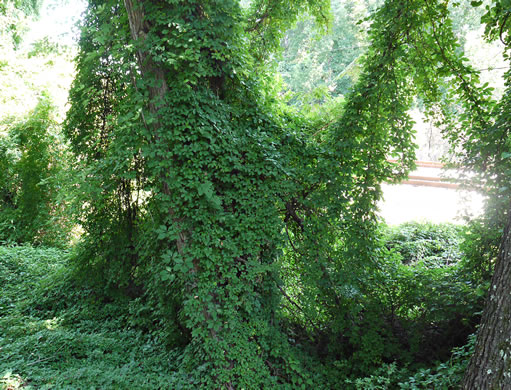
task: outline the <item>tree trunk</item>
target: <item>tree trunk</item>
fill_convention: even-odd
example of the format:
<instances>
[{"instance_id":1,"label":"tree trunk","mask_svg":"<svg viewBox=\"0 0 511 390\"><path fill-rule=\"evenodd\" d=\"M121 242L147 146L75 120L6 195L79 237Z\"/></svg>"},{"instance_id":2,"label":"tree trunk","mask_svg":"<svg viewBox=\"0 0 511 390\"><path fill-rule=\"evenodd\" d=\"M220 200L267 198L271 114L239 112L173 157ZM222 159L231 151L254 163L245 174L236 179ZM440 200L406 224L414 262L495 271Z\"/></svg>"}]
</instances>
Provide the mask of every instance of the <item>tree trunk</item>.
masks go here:
<instances>
[{"instance_id":1,"label":"tree trunk","mask_svg":"<svg viewBox=\"0 0 511 390\"><path fill-rule=\"evenodd\" d=\"M137 51L138 62L140 69L141 77L147 81L149 94L149 111L154 117L152 123L152 127L148 129L156 141L159 141L159 134L160 122L158 112L163 105L165 96L169 89L167 84L165 72L163 68L154 63L149 53L140 48ZM131 34L134 40L144 44L150 27L145 19L143 2L139 2L136 7L131 0L124 0L125 7L127 12ZM182 254L187 238L187 232L181 231L176 243L178 251ZM162 192L167 195L171 194L166 180L162 177ZM174 223L179 225L179 221L174 216L174 211L169 208L169 214ZM148 126L144 118L144 123Z\"/></svg>"},{"instance_id":2,"label":"tree trunk","mask_svg":"<svg viewBox=\"0 0 511 390\"><path fill-rule=\"evenodd\" d=\"M511 210L509 210L507 223L502 240L499 254L484 310L480 328L477 337L475 352L471 359L462 383L462 389L471 390L511 390Z\"/></svg>"}]
</instances>

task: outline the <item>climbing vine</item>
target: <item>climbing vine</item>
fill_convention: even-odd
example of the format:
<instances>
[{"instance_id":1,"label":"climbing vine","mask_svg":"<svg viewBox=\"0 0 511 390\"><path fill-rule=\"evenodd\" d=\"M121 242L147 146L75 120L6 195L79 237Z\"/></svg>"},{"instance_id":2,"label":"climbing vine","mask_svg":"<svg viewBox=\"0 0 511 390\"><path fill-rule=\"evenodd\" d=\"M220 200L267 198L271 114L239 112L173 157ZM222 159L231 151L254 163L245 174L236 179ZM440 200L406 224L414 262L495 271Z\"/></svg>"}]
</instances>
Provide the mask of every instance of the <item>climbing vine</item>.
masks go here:
<instances>
[{"instance_id":1,"label":"climbing vine","mask_svg":"<svg viewBox=\"0 0 511 390\"><path fill-rule=\"evenodd\" d=\"M255 1L245 9L236 0L103 1L91 0L83 23L77 77L70 95L72 104L64 130L77 157L75 166L82 178L77 190L80 219L86 232L77 261L109 288L147 302L153 323L163 328L170 343L186 346L181 361L184 387L237 388L308 387L322 379L306 370L308 363L287 332L286 319L293 318L317 344L320 356L325 352L337 358L352 353L362 370L372 368L392 353L373 348L388 336L363 304L376 270L381 268L385 252L377 238L376 202L381 198L381 182L405 177L414 160L413 123L408 113L417 95L452 139L465 136L458 125L471 121L473 132L487 127L492 106L488 89L477 88L477 73L465 64L452 30L446 2L432 0L388 0L373 16L369 34L372 44L366 53L360 78L333 120L314 122L286 107L274 87L267 59L278 50L280 38L302 12L309 12L326 29L330 20L328 1ZM372 330L361 335L359 319Z\"/></svg>"}]
</instances>

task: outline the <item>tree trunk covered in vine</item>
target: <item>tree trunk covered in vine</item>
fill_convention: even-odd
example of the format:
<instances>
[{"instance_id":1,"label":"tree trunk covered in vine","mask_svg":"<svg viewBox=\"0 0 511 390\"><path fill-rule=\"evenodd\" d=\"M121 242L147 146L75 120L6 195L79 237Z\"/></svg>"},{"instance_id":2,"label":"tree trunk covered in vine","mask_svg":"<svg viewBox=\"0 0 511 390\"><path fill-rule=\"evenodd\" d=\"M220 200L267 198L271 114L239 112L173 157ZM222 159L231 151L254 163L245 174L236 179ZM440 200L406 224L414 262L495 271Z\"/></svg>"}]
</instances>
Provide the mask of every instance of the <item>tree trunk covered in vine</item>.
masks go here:
<instances>
[{"instance_id":1,"label":"tree trunk covered in vine","mask_svg":"<svg viewBox=\"0 0 511 390\"><path fill-rule=\"evenodd\" d=\"M165 69L155 63L148 52L142 48L147 36L150 27L148 23L145 19L144 10L144 2L139 2L137 6L133 4L132 0L124 0L125 7L128 15L129 25L133 40L141 44L137 51L137 56L141 77L145 80L148 85L149 97L149 112L153 116L151 129L148 125L144 117L144 123L156 141L160 140L159 134L159 129L161 125L158 110L163 107L165 95L169 90L166 79ZM180 232L176 245L181 254L186 241L186 232ZM162 178L162 192L168 195L170 191L164 178ZM169 209L169 214L173 217L174 213L172 209ZM136 87L136 79L134 83Z\"/></svg>"},{"instance_id":2,"label":"tree trunk covered in vine","mask_svg":"<svg viewBox=\"0 0 511 390\"><path fill-rule=\"evenodd\" d=\"M471 359L462 384L462 388L468 390L498 390L511 389L511 211L509 211L508 220L502 240L499 254L487 299L478 335L474 354Z\"/></svg>"},{"instance_id":3,"label":"tree trunk covered in vine","mask_svg":"<svg viewBox=\"0 0 511 390\"><path fill-rule=\"evenodd\" d=\"M171 255L159 262L168 261L167 272L183 286L182 319L191 336L186 355L187 365L207 367L208 374L195 379L206 388L246 388L257 388L271 380L268 341L272 336L269 323L276 306L274 283L272 279L273 241L278 234L278 215L270 198L262 200L258 193L274 194L274 165L267 162L269 141L265 140L256 145L251 139L258 133L249 115L235 113L236 107L243 106L234 96L251 92L240 86L228 62L232 55L229 40L241 31L233 19L238 13L235 3L226 3L225 9L216 7L213 3L194 1L169 4L162 2L124 0L139 69L132 74L134 87L144 98L142 118L145 128L145 140L148 144L147 173L154 182L158 208L163 215L160 226L164 228L158 239ZM226 82L238 93L227 99L223 93ZM273 131L277 128L269 123L265 131ZM158 291L166 288L164 280ZM265 118L258 108L255 113ZM248 191L247 180L252 186Z\"/></svg>"},{"instance_id":4,"label":"tree trunk covered in vine","mask_svg":"<svg viewBox=\"0 0 511 390\"><path fill-rule=\"evenodd\" d=\"M150 22L146 20L144 11L145 1L139 1L134 4L132 0L124 0L125 7L127 12L131 34L134 41L140 45L137 51L137 58L140 71L140 75L147 87L149 93L148 110L152 118L150 127L145 118L143 120L146 126L151 133L154 141L160 142L160 137L159 133L163 125L159 116L159 111L164 108L165 95L168 93L169 89L166 78L167 76L167 70L153 60L145 45L148 33L151 28ZM190 232L180 229L176 242L176 248L182 256ZM171 195L168 183L164 173L160 178L161 192L167 196ZM168 212L169 216L173 223L180 227L181 221L177 218L173 209L169 207ZM206 308L201 309L206 322L211 319L211 315ZM198 275L199 271L196 260L194 261L193 273ZM210 336L216 340L216 333L213 329L209 329ZM136 79L134 83L136 86Z\"/></svg>"}]
</instances>

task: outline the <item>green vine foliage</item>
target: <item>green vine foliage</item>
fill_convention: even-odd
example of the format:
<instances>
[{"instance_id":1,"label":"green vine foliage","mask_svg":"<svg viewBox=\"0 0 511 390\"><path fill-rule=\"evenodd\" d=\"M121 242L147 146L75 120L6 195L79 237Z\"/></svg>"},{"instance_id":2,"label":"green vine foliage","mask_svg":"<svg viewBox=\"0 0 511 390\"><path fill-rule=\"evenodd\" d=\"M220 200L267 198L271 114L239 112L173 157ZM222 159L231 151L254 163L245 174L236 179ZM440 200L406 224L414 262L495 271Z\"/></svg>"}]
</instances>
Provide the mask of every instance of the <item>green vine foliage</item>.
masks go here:
<instances>
[{"instance_id":1,"label":"green vine foliage","mask_svg":"<svg viewBox=\"0 0 511 390\"><path fill-rule=\"evenodd\" d=\"M251 71L251 54L244 45L243 14L237 2L213 2L139 3L134 7L143 7L148 30L145 40L131 41L127 13L123 5L115 2L90 2L82 37L78 76L71 94L73 105L68 117L66 131L83 166L84 184L79 187L88 204L82 211L83 225L87 232L81 258L100 274L105 269L108 284L142 289L157 311L154 317L164 325L175 339L179 335L186 340L188 353L184 355L183 366L192 372L199 365L201 375L190 377L190 386L232 386L249 388L274 385L278 380L277 367L297 365L286 353L278 322L274 261L281 238L282 224L278 210L282 181L287 181L286 158L278 149L286 140L280 120L272 110L272 94L259 94L262 83ZM140 77L149 61L163 71L164 81L149 72ZM163 82L168 86L160 102L154 94ZM136 52L151 59L137 62Z\"/></svg>"},{"instance_id":2,"label":"green vine foliage","mask_svg":"<svg viewBox=\"0 0 511 390\"><path fill-rule=\"evenodd\" d=\"M302 304L302 313L297 313L297 305L288 304L289 310L310 333L318 335L316 342L320 348L326 342L328 353L339 358L351 355L354 366L363 371L368 370L393 355L392 336L385 332L386 327L367 297L374 293L371 286L377 282L378 269L384 270L390 266L387 258L391 256L380 247L375 235L375 205L381 194L380 183L385 180L402 178L413 164L414 154L412 122L407 113L415 96L419 95L430 105L440 104L445 99L440 88L448 82L441 77L451 76L456 69L441 70L446 65L443 55L458 66L461 62L455 37L452 32L447 5L441 2L423 1L405 2L388 0L375 15L369 35L372 43L365 58L360 80L348 97L341 116L331 124L311 131L311 160L300 159L309 164L296 169L303 176L298 187L290 196L295 196L292 209L286 216L290 244L283 265L285 282L292 300ZM387 162L388 157L398 158L399 164ZM381 345L383 350L378 350L374 345Z\"/></svg>"},{"instance_id":3,"label":"green vine foliage","mask_svg":"<svg viewBox=\"0 0 511 390\"><path fill-rule=\"evenodd\" d=\"M80 184L77 188L74 208L79 215L79 221L86 233L82 241L84 265L88 264L96 272L94 279L110 288L123 287L129 295L136 294L135 278L134 274L139 263L137 246L140 233L140 212L147 207L149 192L144 192L144 186L149 187L142 175L141 135L137 134L138 128L131 121L138 110L134 92L128 88L131 84L132 63L124 61L113 47L124 48L128 46L127 33L127 20L120 17L119 5L111 6L91 3L82 30L80 45L82 49L77 60L79 70L69 97L71 101L81 103L73 105L68 113L64 131L71 144L72 150L78 158L75 166ZM135 101L133 115L124 115L134 104L126 105L131 99ZM109 12L109 24L104 23Z\"/></svg>"},{"instance_id":4,"label":"green vine foliage","mask_svg":"<svg viewBox=\"0 0 511 390\"><path fill-rule=\"evenodd\" d=\"M414 163L413 123L407 113L416 95L422 96L433 115L449 118L457 97L467 102L460 115L486 126L488 91L474 88L478 76L465 65L451 27L446 3L435 0L388 0L373 17L369 36L372 43L364 59L360 79L332 119L312 121L288 108L278 96L268 61L277 49L283 32L293 24L299 13L307 11L326 26L330 19L327 1L255 1L246 9L234 0L90 1L83 23L77 77L70 94L71 106L64 129L76 156L76 168L81 176L76 207L85 233L76 262L111 293L127 294L146 303L147 328L173 345L185 346L180 362L185 375L182 386L192 388L309 388L315 384L325 386L322 370L308 371L313 367L293 335L299 328L316 346L317 357L339 361L351 356L360 370L373 369L394 352L373 347L389 338L377 320L376 305L364 304L388 254L377 237L376 201L381 198L381 181L403 178ZM444 105L445 89L450 83L457 88ZM386 161L398 157L398 164ZM370 327L363 335L360 327Z\"/></svg>"}]
</instances>

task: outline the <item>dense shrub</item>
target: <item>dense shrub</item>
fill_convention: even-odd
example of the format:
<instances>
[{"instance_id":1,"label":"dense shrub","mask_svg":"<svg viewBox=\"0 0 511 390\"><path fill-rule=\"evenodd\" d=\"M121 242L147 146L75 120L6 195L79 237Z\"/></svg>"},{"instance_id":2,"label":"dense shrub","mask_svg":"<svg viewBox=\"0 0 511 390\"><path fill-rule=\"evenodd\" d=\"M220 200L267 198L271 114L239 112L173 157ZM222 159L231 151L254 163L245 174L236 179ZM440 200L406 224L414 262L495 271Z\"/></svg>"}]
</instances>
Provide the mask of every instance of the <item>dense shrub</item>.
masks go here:
<instances>
[{"instance_id":1,"label":"dense shrub","mask_svg":"<svg viewBox=\"0 0 511 390\"><path fill-rule=\"evenodd\" d=\"M345 283L336 287L338 302L336 307L328 308L334 315L330 316L324 307L302 307L302 312L289 301L284 301L293 335L298 345L309 345L310 352L323 362L336 361L338 378L344 375L352 378L363 377L372 372L374 377L382 377L382 370L404 381L415 370L429 367L448 360L452 349L466 344L468 336L474 332L483 303L485 289L466 272L460 245L463 239L464 228L447 224L409 223L398 227L382 227L379 249L375 250L370 267L351 262L343 271ZM296 302L305 302L298 278L290 272L292 265L283 266L286 289Z\"/></svg>"},{"instance_id":2,"label":"dense shrub","mask_svg":"<svg viewBox=\"0 0 511 390\"><path fill-rule=\"evenodd\" d=\"M505 213L495 215L495 210L490 210L487 215L469 222L463 234L463 241L461 247L464 254L464 268L471 276L473 280L489 283L497 257L503 230Z\"/></svg>"},{"instance_id":3,"label":"dense shrub","mask_svg":"<svg viewBox=\"0 0 511 390\"><path fill-rule=\"evenodd\" d=\"M460 249L461 239L461 233L465 231L463 227L451 224L436 224L428 223L411 222L393 227L387 227L383 229L383 235L386 247L394 250L402 256L403 263L408 264L413 264L422 261L429 266L441 266L455 264L461 259L462 253Z\"/></svg>"},{"instance_id":4,"label":"dense shrub","mask_svg":"<svg viewBox=\"0 0 511 390\"><path fill-rule=\"evenodd\" d=\"M463 375L468 363L469 358L473 354L474 348L475 337L471 336L467 344L461 347L453 349L451 358L446 363L437 363L434 367L420 369L414 372L406 368L400 368L394 363L382 365L374 374L368 377L347 381L347 385L351 385L358 390L385 390L389 389L412 390L427 390L431 389L440 390L447 390L459 388Z\"/></svg>"}]
</instances>

